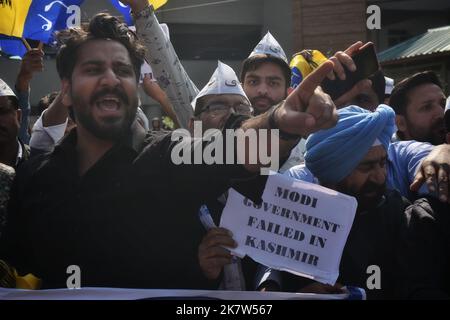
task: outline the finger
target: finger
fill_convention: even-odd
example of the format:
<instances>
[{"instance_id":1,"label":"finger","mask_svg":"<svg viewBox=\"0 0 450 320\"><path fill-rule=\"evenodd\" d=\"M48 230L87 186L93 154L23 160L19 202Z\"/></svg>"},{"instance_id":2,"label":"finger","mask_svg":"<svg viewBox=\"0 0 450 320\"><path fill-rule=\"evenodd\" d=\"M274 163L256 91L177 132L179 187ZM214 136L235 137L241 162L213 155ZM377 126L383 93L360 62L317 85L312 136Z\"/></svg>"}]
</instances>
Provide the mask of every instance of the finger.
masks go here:
<instances>
[{"instance_id":1,"label":"finger","mask_svg":"<svg viewBox=\"0 0 450 320\"><path fill-rule=\"evenodd\" d=\"M425 179L424 175L423 175L421 170L419 170L415 176L414 181L412 182L410 186L410 190L414 192L417 192L425 181Z\"/></svg>"},{"instance_id":2,"label":"finger","mask_svg":"<svg viewBox=\"0 0 450 320\"><path fill-rule=\"evenodd\" d=\"M315 70L304 79L297 88L288 98L297 95L304 104L306 105L310 98L313 94L315 90L333 69L333 62L328 60L323 63Z\"/></svg>"},{"instance_id":3,"label":"finger","mask_svg":"<svg viewBox=\"0 0 450 320\"><path fill-rule=\"evenodd\" d=\"M42 41L40 41L37 47L38 50L42 50L43 49L43 45L44 45Z\"/></svg>"},{"instance_id":4,"label":"finger","mask_svg":"<svg viewBox=\"0 0 450 320\"><path fill-rule=\"evenodd\" d=\"M448 198L448 192L449 188L448 184L449 178L449 173L442 167L440 167L438 173L438 190L439 200L443 202L447 202Z\"/></svg>"},{"instance_id":5,"label":"finger","mask_svg":"<svg viewBox=\"0 0 450 320\"><path fill-rule=\"evenodd\" d=\"M327 76L328 79L333 81L336 80L336 75L334 69L335 71L336 66L334 66L333 69L334 70L330 72ZM328 59L333 62L333 64L339 63L340 64L338 60L335 56L333 56Z\"/></svg>"},{"instance_id":6,"label":"finger","mask_svg":"<svg viewBox=\"0 0 450 320\"><path fill-rule=\"evenodd\" d=\"M359 94L363 91L368 89L370 88L372 84L371 80L367 79L364 79L355 84L349 91L345 93L334 101L335 106L338 108L342 107L346 105L351 101Z\"/></svg>"},{"instance_id":7,"label":"finger","mask_svg":"<svg viewBox=\"0 0 450 320\"><path fill-rule=\"evenodd\" d=\"M37 48L35 48L31 49L28 53L28 55L33 56L35 56L42 57L44 54L42 50Z\"/></svg>"},{"instance_id":8,"label":"finger","mask_svg":"<svg viewBox=\"0 0 450 320\"><path fill-rule=\"evenodd\" d=\"M334 57L330 58L330 59L334 64L334 71L340 80L345 80L345 72L342 62L339 58L339 53L340 52L336 53Z\"/></svg>"},{"instance_id":9,"label":"finger","mask_svg":"<svg viewBox=\"0 0 450 320\"><path fill-rule=\"evenodd\" d=\"M327 76L328 79L332 81L334 81L336 78L334 71L330 72Z\"/></svg>"},{"instance_id":10,"label":"finger","mask_svg":"<svg viewBox=\"0 0 450 320\"><path fill-rule=\"evenodd\" d=\"M349 70L353 72L356 71L356 66L352 58L347 54L343 52L338 52L336 55L343 66L344 66ZM345 73L344 74L345 76Z\"/></svg>"},{"instance_id":11,"label":"finger","mask_svg":"<svg viewBox=\"0 0 450 320\"><path fill-rule=\"evenodd\" d=\"M363 50L364 49L369 46L373 45L373 42L370 42L370 41L366 43L361 46L357 51Z\"/></svg>"},{"instance_id":12,"label":"finger","mask_svg":"<svg viewBox=\"0 0 450 320\"><path fill-rule=\"evenodd\" d=\"M332 116L334 105L331 99L328 95L323 95L317 94L312 96L309 102L309 106L306 112L312 115L315 119L315 127L318 128L325 126ZM320 88L317 88L316 91L318 93L322 92Z\"/></svg>"},{"instance_id":13,"label":"finger","mask_svg":"<svg viewBox=\"0 0 450 320\"><path fill-rule=\"evenodd\" d=\"M216 227L218 228L213 228L209 230L208 231L207 236L212 235L210 236L219 235L227 235L231 237L233 236L231 231L225 228L224 228Z\"/></svg>"},{"instance_id":14,"label":"finger","mask_svg":"<svg viewBox=\"0 0 450 320\"><path fill-rule=\"evenodd\" d=\"M345 50L343 51L347 54L351 56L356 52L363 46L363 42L361 41L359 41L353 44Z\"/></svg>"},{"instance_id":15,"label":"finger","mask_svg":"<svg viewBox=\"0 0 450 320\"><path fill-rule=\"evenodd\" d=\"M221 247L211 247L213 248L208 248L199 252L199 256L204 259L209 259L217 257L226 258L227 258L231 259L232 257L231 253L227 250Z\"/></svg>"},{"instance_id":16,"label":"finger","mask_svg":"<svg viewBox=\"0 0 450 320\"><path fill-rule=\"evenodd\" d=\"M436 171L433 165L429 164L430 165L426 165L424 169L425 179L426 183L428 188L431 193L436 192L437 187L436 180Z\"/></svg>"}]
</instances>

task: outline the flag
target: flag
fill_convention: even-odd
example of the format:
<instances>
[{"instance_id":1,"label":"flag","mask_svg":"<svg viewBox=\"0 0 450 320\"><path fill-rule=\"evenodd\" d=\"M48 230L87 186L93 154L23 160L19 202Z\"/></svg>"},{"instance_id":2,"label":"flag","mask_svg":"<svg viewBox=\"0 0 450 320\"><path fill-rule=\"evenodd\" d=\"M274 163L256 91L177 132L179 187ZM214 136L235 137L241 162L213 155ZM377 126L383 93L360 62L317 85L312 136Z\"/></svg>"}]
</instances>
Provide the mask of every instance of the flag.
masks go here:
<instances>
[{"instance_id":1,"label":"flag","mask_svg":"<svg viewBox=\"0 0 450 320\"><path fill-rule=\"evenodd\" d=\"M27 50L25 46L21 40L17 38L8 36L0 35L0 50L9 56L15 56L23 57Z\"/></svg>"},{"instance_id":2,"label":"flag","mask_svg":"<svg viewBox=\"0 0 450 320\"><path fill-rule=\"evenodd\" d=\"M53 40L54 32L63 29L80 25L81 15L80 6L84 0L0 0L0 14L1 18L0 23L0 50L9 55L22 57L25 54L26 50L22 42L19 38L23 38L42 41L44 43L51 43Z\"/></svg>"},{"instance_id":3,"label":"flag","mask_svg":"<svg viewBox=\"0 0 450 320\"><path fill-rule=\"evenodd\" d=\"M122 14L125 20L125 22L129 25L133 25L133 20L130 13L130 7L124 4L118 0L110 0L112 5ZM166 4L168 0L148 0L150 4L152 4L155 10Z\"/></svg>"},{"instance_id":4,"label":"flag","mask_svg":"<svg viewBox=\"0 0 450 320\"><path fill-rule=\"evenodd\" d=\"M81 17L81 13L80 6L84 0L2 0L0 3L0 15L2 18L0 21L0 34L22 38L37 40L47 43L52 41L54 31L69 28L67 27L79 26Z\"/></svg>"},{"instance_id":5,"label":"flag","mask_svg":"<svg viewBox=\"0 0 450 320\"><path fill-rule=\"evenodd\" d=\"M5 0L0 2L0 15L2 18L0 22L0 34L11 36L22 37L24 27L28 12L31 4L31 0L24 0L20 1L14 0Z\"/></svg>"}]
</instances>

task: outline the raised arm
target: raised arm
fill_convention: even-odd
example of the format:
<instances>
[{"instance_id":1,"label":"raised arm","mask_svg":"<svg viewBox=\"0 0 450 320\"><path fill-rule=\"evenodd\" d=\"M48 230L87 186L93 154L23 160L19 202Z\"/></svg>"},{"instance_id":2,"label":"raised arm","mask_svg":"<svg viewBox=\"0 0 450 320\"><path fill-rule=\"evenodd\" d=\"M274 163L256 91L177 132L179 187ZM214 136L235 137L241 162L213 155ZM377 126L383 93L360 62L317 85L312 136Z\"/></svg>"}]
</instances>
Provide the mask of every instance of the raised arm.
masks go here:
<instances>
[{"instance_id":1,"label":"raised arm","mask_svg":"<svg viewBox=\"0 0 450 320\"><path fill-rule=\"evenodd\" d=\"M136 32L140 40L143 42L147 49L146 59L151 66L159 85L166 93L178 117L181 127L188 128L189 119L193 116L193 111L191 102L199 91L186 72L179 59L170 41L166 36L147 0L124 0L123 3L131 6L134 18L135 18Z\"/></svg>"},{"instance_id":2,"label":"raised arm","mask_svg":"<svg viewBox=\"0 0 450 320\"><path fill-rule=\"evenodd\" d=\"M34 74L43 70L43 58L44 54L42 50L42 44L38 48L34 48L30 50L25 54L21 63L19 72L16 79L15 88L16 93L19 100L19 105L22 112L22 116L19 137L23 142L28 144L30 139L28 132L28 121L30 110L30 103L29 99L30 91L30 83Z\"/></svg>"}]
</instances>

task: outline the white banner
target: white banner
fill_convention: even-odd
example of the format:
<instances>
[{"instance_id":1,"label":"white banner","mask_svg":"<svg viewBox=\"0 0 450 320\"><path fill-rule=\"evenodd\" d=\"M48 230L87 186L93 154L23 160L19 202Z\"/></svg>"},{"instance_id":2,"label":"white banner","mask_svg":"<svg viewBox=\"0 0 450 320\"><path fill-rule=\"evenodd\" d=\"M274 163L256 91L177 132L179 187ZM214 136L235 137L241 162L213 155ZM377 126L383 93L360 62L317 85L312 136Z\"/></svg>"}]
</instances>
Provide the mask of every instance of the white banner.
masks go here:
<instances>
[{"instance_id":1,"label":"white banner","mask_svg":"<svg viewBox=\"0 0 450 320\"><path fill-rule=\"evenodd\" d=\"M364 290L357 288L350 288L346 293L340 294L323 294L301 293L273 292L237 291L203 290L185 290L143 289L102 288L86 287L77 289L27 290L0 288L0 300L126 300L149 299L176 299L185 298L190 300L195 299L202 299L239 300L333 300L356 299L365 299L365 294Z\"/></svg>"},{"instance_id":2,"label":"white banner","mask_svg":"<svg viewBox=\"0 0 450 320\"><path fill-rule=\"evenodd\" d=\"M256 261L274 269L286 271L316 280L323 283L334 284L339 276L339 265L343 250L354 219L358 201L354 198L320 186L297 180L284 175L276 174L269 177L264 191L262 205L257 205L231 188L226 206L222 214L220 226L229 229L239 246L231 252L241 257L247 255Z\"/></svg>"}]
</instances>

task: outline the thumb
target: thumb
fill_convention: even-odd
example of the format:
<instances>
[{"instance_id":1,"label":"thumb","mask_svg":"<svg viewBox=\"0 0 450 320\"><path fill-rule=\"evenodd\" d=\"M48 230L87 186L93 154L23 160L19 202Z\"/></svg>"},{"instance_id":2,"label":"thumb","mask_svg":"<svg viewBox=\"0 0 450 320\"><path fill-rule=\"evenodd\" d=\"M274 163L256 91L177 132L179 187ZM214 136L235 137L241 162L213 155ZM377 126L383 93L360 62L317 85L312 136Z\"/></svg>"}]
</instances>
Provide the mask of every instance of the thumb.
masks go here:
<instances>
[{"instance_id":1,"label":"thumb","mask_svg":"<svg viewBox=\"0 0 450 320\"><path fill-rule=\"evenodd\" d=\"M410 186L410 190L414 192L417 192L421 186L425 181L425 178L421 170L416 174L416 175L413 182L412 182Z\"/></svg>"}]
</instances>

